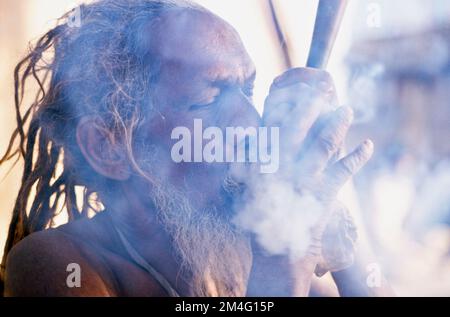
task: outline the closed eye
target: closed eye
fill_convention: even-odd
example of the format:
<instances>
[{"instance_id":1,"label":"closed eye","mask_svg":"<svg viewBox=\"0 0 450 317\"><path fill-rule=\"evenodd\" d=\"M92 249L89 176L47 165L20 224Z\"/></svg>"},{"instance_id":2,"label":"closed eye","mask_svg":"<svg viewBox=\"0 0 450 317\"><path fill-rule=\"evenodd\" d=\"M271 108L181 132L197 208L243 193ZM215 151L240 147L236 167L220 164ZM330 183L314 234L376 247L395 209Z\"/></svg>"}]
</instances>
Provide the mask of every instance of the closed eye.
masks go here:
<instances>
[{"instance_id":1,"label":"closed eye","mask_svg":"<svg viewBox=\"0 0 450 317\"><path fill-rule=\"evenodd\" d=\"M192 105L189 107L189 111L196 111L204 109L209 107L213 105L214 103L213 101L213 103L202 105L204 104L200 104Z\"/></svg>"},{"instance_id":2,"label":"closed eye","mask_svg":"<svg viewBox=\"0 0 450 317\"><path fill-rule=\"evenodd\" d=\"M195 111L208 108L212 106L216 103L218 96L218 95L205 102L200 103L192 105L189 107L189 111Z\"/></svg>"}]
</instances>

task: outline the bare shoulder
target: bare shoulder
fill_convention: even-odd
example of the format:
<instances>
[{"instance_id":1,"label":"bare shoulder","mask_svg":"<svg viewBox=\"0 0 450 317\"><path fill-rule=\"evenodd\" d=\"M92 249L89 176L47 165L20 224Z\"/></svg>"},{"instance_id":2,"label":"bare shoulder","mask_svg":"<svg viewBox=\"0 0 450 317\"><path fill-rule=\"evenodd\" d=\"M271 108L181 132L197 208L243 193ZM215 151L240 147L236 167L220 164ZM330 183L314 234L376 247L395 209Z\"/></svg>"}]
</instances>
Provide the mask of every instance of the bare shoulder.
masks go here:
<instances>
[{"instance_id":1,"label":"bare shoulder","mask_svg":"<svg viewBox=\"0 0 450 317\"><path fill-rule=\"evenodd\" d=\"M82 248L69 236L56 228L34 233L17 244L8 255L6 266L5 283L5 296L109 296L110 290L99 272L95 262L89 257L89 252ZM77 280L77 272L83 273L78 277L82 280Z\"/></svg>"}]
</instances>

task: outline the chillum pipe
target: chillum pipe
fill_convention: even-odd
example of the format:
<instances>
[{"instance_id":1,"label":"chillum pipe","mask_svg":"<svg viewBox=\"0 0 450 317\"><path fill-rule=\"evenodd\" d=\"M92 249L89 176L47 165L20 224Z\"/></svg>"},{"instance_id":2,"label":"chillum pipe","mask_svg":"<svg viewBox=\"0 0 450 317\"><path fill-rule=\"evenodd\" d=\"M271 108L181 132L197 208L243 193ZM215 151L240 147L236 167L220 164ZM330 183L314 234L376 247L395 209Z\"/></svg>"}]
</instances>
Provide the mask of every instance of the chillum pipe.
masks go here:
<instances>
[{"instance_id":1,"label":"chillum pipe","mask_svg":"<svg viewBox=\"0 0 450 317\"><path fill-rule=\"evenodd\" d=\"M317 12L313 35L308 59L306 67L322 69L326 68L343 18L348 1L349 0L320 0Z\"/></svg>"}]
</instances>

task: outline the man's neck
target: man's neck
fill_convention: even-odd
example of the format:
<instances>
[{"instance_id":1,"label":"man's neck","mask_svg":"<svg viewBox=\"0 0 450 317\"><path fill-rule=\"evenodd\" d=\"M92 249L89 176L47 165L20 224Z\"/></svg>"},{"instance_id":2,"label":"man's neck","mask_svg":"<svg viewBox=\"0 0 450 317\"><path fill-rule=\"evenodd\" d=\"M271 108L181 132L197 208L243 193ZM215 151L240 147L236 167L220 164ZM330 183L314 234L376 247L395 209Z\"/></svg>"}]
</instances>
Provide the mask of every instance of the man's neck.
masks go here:
<instances>
[{"instance_id":1,"label":"man's neck","mask_svg":"<svg viewBox=\"0 0 450 317\"><path fill-rule=\"evenodd\" d=\"M149 203L145 203L137 195L132 186L123 186L122 193L115 195L108 200L110 203L106 206L107 212L110 212L111 219L114 225L142 258L157 271L165 277L176 291L182 295L189 295L189 284L180 275L180 265L175 256L173 243L171 238L158 219L156 209Z\"/></svg>"}]
</instances>

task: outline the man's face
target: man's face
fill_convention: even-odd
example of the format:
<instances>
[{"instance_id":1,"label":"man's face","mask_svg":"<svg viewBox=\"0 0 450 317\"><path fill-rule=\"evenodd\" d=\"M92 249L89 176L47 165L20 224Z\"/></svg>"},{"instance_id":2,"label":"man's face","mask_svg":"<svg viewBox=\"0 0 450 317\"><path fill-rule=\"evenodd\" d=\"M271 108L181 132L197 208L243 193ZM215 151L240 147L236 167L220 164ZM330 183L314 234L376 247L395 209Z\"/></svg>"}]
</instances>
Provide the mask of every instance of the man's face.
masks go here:
<instances>
[{"instance_id":1,"label":"man's face","mask_svg":"<svg viewBox=\"0 0 450 317\"><path fill-rule=\"evenodd\" d=\"M143 168L160 183L151 187L149 192L143 190L144 199L151 199L165 228L173 238L175 250L182 260L182 266L193 275L193 294L203 294L212 275L222 289L220 294L243 294L244 281L248 272L248 246L246 237L234 227L230 219L233 213L229 194L224 190L224 184L229 182L229 163L186 162L176 163L171 156L172 146L179 140L172 140L171 135L174 128L181 127L187 128L194 139L194 120L201 119L203 128L216 127L224 131L226 127L259 127L261 118L252 104L251 97L255 73L255 69L236 32L228 24L207 12L180 11L167 14L154 23L154 27L149 31L151 55L159 58L159 70L152 88L152 101L155 112L135 137L144 142L143 149L136 148L138 161L146 163Z\"/></svg>"},{"instance_id":2,"label":"man's face","mask_svg":"<svg viewBox=\"0 0 450 317\"><path fill-rule=\"evenodd\" d=\"M224 131L226 127L257 127L260 123L260 117L253 105L251 99L255 73L255 68L235 30L223 20L209 13L188 10L168 13L161 18L150 31L150 45L153 56L158 56L160 60L160 67L156 83L154 83L153 104L158 113L145 128L143 137L151 144L156 146L162 156L156 167L160 176L173 185L187 188L196 207L202 208L211 205L221 203L219 194L224 180L228 173L229 163L197 163L189 162L175 163L171 158L171 148L178 141L171 139L172 130L177 127L187 127L194 138L194 119L202 119L203 129L210 127L218 127Z\"/></svg>"}]
</instances>

